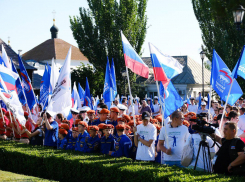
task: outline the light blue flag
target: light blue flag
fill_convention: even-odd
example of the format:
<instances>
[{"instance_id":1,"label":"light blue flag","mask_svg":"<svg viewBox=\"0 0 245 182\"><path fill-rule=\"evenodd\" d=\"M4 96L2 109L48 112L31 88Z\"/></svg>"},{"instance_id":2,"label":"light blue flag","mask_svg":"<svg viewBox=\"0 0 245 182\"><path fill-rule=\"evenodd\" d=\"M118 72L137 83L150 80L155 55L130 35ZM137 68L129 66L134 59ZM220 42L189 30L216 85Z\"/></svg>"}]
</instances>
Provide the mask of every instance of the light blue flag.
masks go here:
<instances>
[{"instance_id":1,"label":"light blue flag","mask_svg":"<svg viewBox=\"0 0 245 182\"><path fill-rule=\"evenodd\" d=\"M114 101L117 95L117 90L116 79L115 68L113 59L112 59L110 71L111 85L111 86L113 89L114 96L113 101Z\"/></svg>"},{"instance_id":2,"label":"light blue flag","mask_svg":"<svg viewBox=\"0 0 245 182\"><path fill-rule=\"evenodd\" d=\"M107 59L107 63L105 77L104 87L103 94L104 101L108 107L109 110L110 108L111 102L115 101L114 100L113 97L114 99L114 93L113 89L111 85L110 66L108 58Z\"/></svg>"},{"instance_id":3,"label":"light blue flag","mask_svg":"<svg viewBox=\"0 0 245 182\"><path fill-rule=\"evenodd\" d=\"M78 85L78 92L82 106L84 103L85 91L84 90L81 86L79 82Z\"/></svg>"},{"instance_id":4,"label":"light blue flag","mask_svg":"<svg viewBox=\"0 0 245 182\"><path fill-rule=\"evenodd\" d=\"M237 78L237 76L241 76L244 80L245 78L245 46L244 46L239 59L237 63L232 72L232 76L235 78Z\"/></svg>"},{"instance_id":5,"label":"light blue flag","mask_svg":"<svg viewBox=\"0 0 245 182\"><path fill-rule=\"evenodd\" d=\"M45 109L48 104L49 93L50 79L51 69L49 65L47 64L46 64L44 73L41 81L40 88L40 104L42 105L43 109L44 111Z\"/></svg>"},{"instance_id":6,"label":"light blue flag","mask_svg":"<svg viewBox=\"0 0 245 182\"><path fill-rule=\"evenodd\" d=\"M210 83L211 83L213 88L219 96L220 96L221 100L226 101L233 78L232 74L231 72L227 66L216 52L214 49L213 52L212 65ZM243 93L237 81L234 79L233 85L231 89L230 95L228 99L228 104L230 105L234 105L237 100L243 95Z\"/></svg>"},{"instance_id":7,"label":"light blue flag","mask_svg":"<svg viewBox=\"0 0 245 182\"><path fill-rule=\"evenodd\" d=\"M84 105L90 107L92 109L93 108L91 96L90 91L89 85L87 77L86 76L86 81L85 94L84 101Z\"/></svg>"},{"instance_id":8,"label":"light blue flag","mask_svg":"<svg viewBox=\"0 0 245 182\"><path fill-rule=\"evenodd\" d=\"M164 118L165 119L169 116L175 111L183 105L183 101L182 99L176 90L171 81L170 82L166 90L164 90L164 86L163 86L161 81L160 83L160 89L159 87L160 95L160 99L161 107L164 108L164 103L165 101Z\"/></svg>"}]
</instances>

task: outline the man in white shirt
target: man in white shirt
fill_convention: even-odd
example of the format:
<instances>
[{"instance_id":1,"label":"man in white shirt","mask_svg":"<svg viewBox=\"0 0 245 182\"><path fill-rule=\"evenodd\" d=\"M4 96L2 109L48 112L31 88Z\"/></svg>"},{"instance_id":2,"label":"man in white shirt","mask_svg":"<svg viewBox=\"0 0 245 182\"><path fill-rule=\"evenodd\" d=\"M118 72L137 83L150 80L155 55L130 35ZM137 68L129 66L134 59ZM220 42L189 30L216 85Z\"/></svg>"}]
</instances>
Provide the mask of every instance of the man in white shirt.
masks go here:
<instances>
[{"instance_id":1,"label":"man in white shirt","mask_svg":"<svg viewBox=\"0 0 245 182\"><path fill-rule=\"evenodd\" d=\"M244 131L245 129L245 117L244 112L245 114L245 108L241 108L240 111L240 115L238 123L238 127L242 130Z\"/></svg>"},{"instance_id":2,"label":"man in white shirt","mask_svg":"<svg viewBox=\"0 0 245 182\"><path fill-rule=\"evenodd\" d=\"M188 128L182 124L184 120L183 114L179 111L175 111L172 115L172 122L169 123L166 127L167 134L166 136L165 129L163 126L162 128L159 135L159 139L158 148L160 148L160 150L164 152L164 163L170 166L177 165L175 166L183 167L181 164L181 157L185 142L187 139L189 135ZM169 141L167 142L169 146L166 146L165 141L165 140Z\"/></svg>"},{"instance_id":3,"label":"man in white shirt","mask_svg":"<svg viewBox=\"0 0 245 182\"><path fill-rule=\"evenodd\" d=\"M154 117L160 114L160 106L158 102L158 98L156 95L154 98L154 105L153 106L154 110L153 117Z\"/></svg>"},{"instance_id":4,"label":"man in white shirt","mask_svg":"<svg viewBox=\"0 0 245 182\"><path fill-rule=\"evenodd\" d=\"M198 109L198 108L197 104L196 106L194 102L195 100L192 96L190 99L191 104L188 106L188 111L191 112L197 113Z\"/></svg>"},{"instance_id":5,"label":"man in white shirt","mask_svg":"<svg viewBox=\"0 0 245 182\"><path fill-rule=\"evenodd\" d=\"M143 123L134 128L134 141L136 148L137 146L136 160L150 161L154 161L155 159L155 142L157 135L157 131L155 126L149 122L150 120L150 113L146 111L142 113L142 117Z\"/></svg>"}]
</instances>

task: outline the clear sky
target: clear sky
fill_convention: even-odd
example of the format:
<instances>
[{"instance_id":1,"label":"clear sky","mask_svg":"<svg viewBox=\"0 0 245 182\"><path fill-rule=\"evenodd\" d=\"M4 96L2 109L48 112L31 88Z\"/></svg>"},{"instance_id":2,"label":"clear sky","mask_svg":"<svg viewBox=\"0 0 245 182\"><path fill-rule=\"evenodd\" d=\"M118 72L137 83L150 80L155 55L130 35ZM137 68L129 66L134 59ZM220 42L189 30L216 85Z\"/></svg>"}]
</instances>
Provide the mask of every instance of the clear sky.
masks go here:
<instances>
[{"instance_id":1,"label":"clear sky","mask_svg":"<svg viewBox=\"0 0 245 182\"><path fill-rule=\"evenodd\" d=\"M10 45L17 53L20 48L23 54L34 47L51 38L50 29L53 23L53 10L56 10L56 26L59 28L58 37L78 47L70 28L69 16L74 16L79 15L79 7L83 7L88 8L87 1L85 0L14 0L0 0L1 13L0 20L1 25L0 32L0 38L7 43L10 36ZM148 0L147 12L149 29L148 29L144 45L143 46L143 57L150 57L148 45L148 41L152 43L164 53L172 56L187 55L194 59L196 62L201 62L199 54L201 50L202 41L201 36L201 31L193 11L191 0Z\"/></svg>"}]
</instances>

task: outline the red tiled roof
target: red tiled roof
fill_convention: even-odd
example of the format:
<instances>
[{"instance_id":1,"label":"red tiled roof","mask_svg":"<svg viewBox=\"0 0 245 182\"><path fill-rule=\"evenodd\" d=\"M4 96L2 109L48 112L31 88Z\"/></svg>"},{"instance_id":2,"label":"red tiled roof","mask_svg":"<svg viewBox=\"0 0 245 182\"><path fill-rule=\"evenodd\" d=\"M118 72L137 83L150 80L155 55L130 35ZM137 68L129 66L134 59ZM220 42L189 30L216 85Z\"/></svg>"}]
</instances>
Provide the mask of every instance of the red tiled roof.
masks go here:
<instances>
[{"instance_id":1,"label":"red tiled roof","mask_svg":"<svg viewBox=\"0 0 245 182\"><path fill-rule=\"evenodd\" d=\"M56 39L51 39L47 40L39 45L30 50L22 55L22 59L25 60L34 60L38 61L49 60L53 58L56 59L61 60L65 60L67 53L71 45L72 47L71 61L72 60L82 60L80 61L88 60L81 52L78 48L68 43L61 39L55 38Z\"/></svg>"}]
</instances>

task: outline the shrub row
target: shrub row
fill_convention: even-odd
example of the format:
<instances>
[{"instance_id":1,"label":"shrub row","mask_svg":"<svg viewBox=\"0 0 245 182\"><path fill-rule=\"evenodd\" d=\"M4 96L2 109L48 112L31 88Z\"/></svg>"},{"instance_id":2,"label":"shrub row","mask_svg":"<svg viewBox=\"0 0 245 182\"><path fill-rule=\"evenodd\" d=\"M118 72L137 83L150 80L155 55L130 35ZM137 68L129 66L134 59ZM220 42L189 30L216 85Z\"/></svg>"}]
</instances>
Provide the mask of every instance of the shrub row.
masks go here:
<instances>
[{"instance_id":1,"label":"shrub row","mask_svg":"<svg viewBox=\"0 0 245 182\"><path fill-rule=\"evenodd\" d=\"M71 151L55 150L44 147L39 147L6 141L0 141L0 169L9 171L43 178L61 181L91 181L95 182L108 181L153 181L201 181L205 180L216 181L244 181L244 178L227 176L214 174L209 174L188 169L184 169L176 167L170 167L150 162L134 162L130 159L126 158L114 158L97 154L87 154Z\"/></svg>"}]
</instances>

